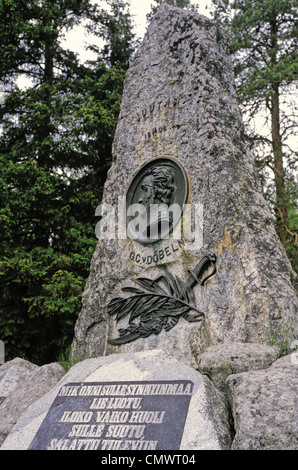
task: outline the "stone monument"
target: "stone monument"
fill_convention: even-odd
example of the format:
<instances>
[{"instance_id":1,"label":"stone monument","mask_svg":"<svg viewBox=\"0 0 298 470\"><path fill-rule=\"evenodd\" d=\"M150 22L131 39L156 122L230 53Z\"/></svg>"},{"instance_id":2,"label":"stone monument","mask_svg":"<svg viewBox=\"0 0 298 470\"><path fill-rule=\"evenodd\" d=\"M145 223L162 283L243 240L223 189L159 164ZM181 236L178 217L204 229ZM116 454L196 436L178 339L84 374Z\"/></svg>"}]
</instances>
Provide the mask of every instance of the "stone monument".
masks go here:
<instances>
[{"instance_id":1,"label":"stone monument","mask_svg":"<svg viewBox=\"0 0 298 470\"><path fill-rule=\"evenodd\" d=\"M92 260L90 274L83 297L83 306L76 325L72 351L82 360L70 369L51 390L28 407L28 399L21 398L21 410L26 409L4 441L1 450L99 450L99 464L125 463L131 467L145 457L110 452L123 450L152 452L162 450L297 449L297 374L298 352L279 359L279 348L265 344L268 332L291 328L293 339L296 331L297 298L294 289L295 275L274 230L273 221L262 195L253 159L244 142L241 118L235 95L227 40L210 20L193 12L162 5L150 24L148 31L127 72L120 115L113 148L114 159L106 182L103 200L95 212L100 218L95 229L100 240ZM11 368L0 376L4 401L0 410L15 407L15 402L7 398L10 392L10 377L16 373Z\"/></svg>"},{"instance_id":2,"label":"stone monument","mask_svg":"<svg viewBox=\"0 0 298 470\"><path fill-rule=\"evenodd\" d=\"M269 332L285 326L297 334L297 298L294 287L296 277L275 232L273 219L263 198L253 158L244 140L242 119L235 95L232 67L228 55L228 40L211 20L194 12L162 5L152 20L144 39L132 61L126 77L120 114L113 146L113 161L105 184L103 200L96 213L100 218L97 225L98 244L91 263L90 274L82 300L82 308L76 324L72 352L84 358L162 348L180 361L192 366L194 356L203 352L208 347L227 342L265 342Z\"/></svg>"}]
</instances>

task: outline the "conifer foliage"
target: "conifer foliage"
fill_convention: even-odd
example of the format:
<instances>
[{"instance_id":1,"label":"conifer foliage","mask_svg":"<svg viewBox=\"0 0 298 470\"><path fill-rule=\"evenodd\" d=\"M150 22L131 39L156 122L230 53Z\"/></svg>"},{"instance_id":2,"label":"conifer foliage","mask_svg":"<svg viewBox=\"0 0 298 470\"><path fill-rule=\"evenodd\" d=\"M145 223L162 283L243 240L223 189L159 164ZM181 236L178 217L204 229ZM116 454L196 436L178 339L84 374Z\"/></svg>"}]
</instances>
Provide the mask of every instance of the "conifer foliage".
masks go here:
<instances>
[{"instance_id":1,"label":"conifer foliage","mask_svg":"<svg viewBox=\"0 0 298 470\"><path fill-rule=\"evenodd\" d=\"M6 361L20 355L38 364L56 360L72 340L74 323L81 306L80 299L83 291L96 241L95 232L95 208L101 201L103 186L111 160L111 146L119 111L124 76L133 47L132 21L124 1L110 0L108 13L89 0L0 0L0 32L1 50L0 73L1 92L0 113L0 173L1 195L0 222L0 339L5 342ZM93 47L95 60L84 64L75 53L61 45L67 31L84 22L92 34L103 39L103 49Z\"/></svg>"},{"instance_id":2,"label":"conifer foliage","mask_svg":"<svg viewBox=\"0 0 298 470\"><path fill-rule=\"evenodd\" d=\"M265 194L275 216L277 232L295 269L298 270L298 222L297 201L298 197L297 176L297 127L298 33L297 0L212 0L215 7L215 17L220 27L225 29L231 40L231 51L235 69L238 98L246 115L248 124L248 137L258 165ZM258 115L263 116L268 132L256 132L251 124Z\"/></svg>"},{"instance_id":3,"label":"conifer foliage","mask_svg":"<svg viewBox=\"0 0 298 470\"><path fill-rule=\"evenodd\" d=\"M155 4L151 4L151 10L147 16L147 20L150 21L155 13L156 13L159 7L163 4L167 4L167 5L179 8L184 8L189 10L196 11L198 7L198 5L193 3L191 0L154 0Z\"/></svg>"}]
</instances>

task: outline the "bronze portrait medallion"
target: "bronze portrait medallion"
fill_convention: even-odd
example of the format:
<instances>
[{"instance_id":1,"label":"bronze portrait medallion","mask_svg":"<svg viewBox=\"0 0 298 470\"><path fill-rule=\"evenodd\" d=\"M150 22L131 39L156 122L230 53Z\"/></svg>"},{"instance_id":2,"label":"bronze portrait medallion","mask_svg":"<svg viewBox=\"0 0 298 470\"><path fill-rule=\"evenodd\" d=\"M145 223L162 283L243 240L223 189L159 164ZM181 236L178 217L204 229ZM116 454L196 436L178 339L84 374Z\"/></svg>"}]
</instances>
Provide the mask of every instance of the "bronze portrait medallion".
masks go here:
<instances>
[{"instance_id":1,"label":"bronze portrait medallion","mask_svg":"<svg viewBox=\"0 0 298 470\"><path fill-rule=\"evenodd\" d=\"M189 193L189 184L187 175L182 165L176 158L167 156L160 155L150 160L140 168L130 185L126 197L126 227L129 237L141 243L154 243L160 240L169 238L170 234L180 221Z\"/></svg>"}]
</instances>

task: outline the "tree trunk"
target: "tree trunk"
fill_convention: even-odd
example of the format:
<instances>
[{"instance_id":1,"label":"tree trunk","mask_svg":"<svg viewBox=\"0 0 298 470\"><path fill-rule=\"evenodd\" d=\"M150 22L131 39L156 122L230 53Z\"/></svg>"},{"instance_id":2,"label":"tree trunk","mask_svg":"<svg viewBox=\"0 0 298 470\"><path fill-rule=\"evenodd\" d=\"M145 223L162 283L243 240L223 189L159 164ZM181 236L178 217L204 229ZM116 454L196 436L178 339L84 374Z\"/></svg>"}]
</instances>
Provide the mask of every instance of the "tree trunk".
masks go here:
<instances>
[{"instance_id":1,"label":"tree trunk","mask_svg":"<svg viewBox=\"0 0 298 470\"><path fill-rule=\"evenodd\" d=\"M44 27L47 31L44 41L44 68L40 83L43 93L41 99L44 105L43 114L41 118L38 135L38 139L40 143L39 162L42 166L47 166L49 159L48 147L46 141L51 133L51 122L52 108L51 99L54 76L54 59L58 36L55 30L55 26L51 19L45 21Z\"/></svg>"},{"instance_id":2,"label":"tree trunk","mask_svg":"<svg viewBox=\"0 0 298 470\"><path fill-rule=\"evenodd\" d=\"M275 207L277 222L277 233L283 245L287 244L288 238L288 234L286 229L288 225L288 214L286 200L286 194L285 175L283 161L283 157L282 142L280 130L279 85L280 85L278 81L273 81L272 86L273 94L271 102L271 132L273 149L274 165L274 176L276 192L276 202ZM277 37L278 27L276 21L271 21L271 64L273 70L277 62Z\"/></svg>"}]
</instances>

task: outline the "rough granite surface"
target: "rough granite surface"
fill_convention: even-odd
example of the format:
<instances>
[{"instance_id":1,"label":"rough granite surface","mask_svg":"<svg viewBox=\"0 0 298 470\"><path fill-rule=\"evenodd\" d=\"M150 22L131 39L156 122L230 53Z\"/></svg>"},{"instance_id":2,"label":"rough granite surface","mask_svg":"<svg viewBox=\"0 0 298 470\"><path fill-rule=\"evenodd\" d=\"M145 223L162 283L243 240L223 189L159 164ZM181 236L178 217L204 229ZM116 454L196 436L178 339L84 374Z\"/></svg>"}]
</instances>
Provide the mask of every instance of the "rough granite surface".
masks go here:
<instances>
[{"instance_id":1,"label":"rough granite surface","mask_svg":"<svg viewBox=\"0 0 298 470\"><path fill-rule=\"evenodd\" d=\"M205 374L210 378L212 382L221 392L226 393L226 379L229 375L256 370L265 369L271 366L273 362L279 358L279 348L259 343L224 343L207 348L197 359L198 369L201 373Z\"/></svg>"},{"instance_id":2,"label":"rough granite surface","mask_svg":"<svg viewBox=\"0 0 298 470\"><path fill-rule=\"evenodd\" d=\"M118 196L124 197L133 177L143 163L158 155L171 155L178 159L186 169L191 184L190 204L203 204L203 244L198 247L189 241L153 266L131 259L130 253L153 254L155 249L162 250L177 242L165 240L145 247L129 239L100 240L92 259L89 277L82 300L82 309L76 324L73 352L82 358L149 349L163 348L179 360L194 366L194 355L204 351L205 347L227 342L265 342L269 332L286 325L297 335L297 297L294 287L297 277L291 267L274 229L273 219L263 197L253 157L244 142L242 118L236 99L232 69L229 57L227 39L210 19L189 11L162 5L150 24L144 39L132 61L126 77L120 114L113 147L113 162L105 185L103 202L118 207ZM172 330L119 347L107 345L107 339L118 337L118 332L114 318L108 318L106 308L109 301L122 295L121 287L131 285L131 279L138 276L154 278L169 271L184 280L188 277L187 270L193 268L208 251L217 255L217 273L203 286L197 286L194 290L197 306L205 315L204 322L188 323L182 318Z\"/></svg>"},{"instance_id":3,"label":"rough granite surface","mask_svg":"<svg viewBox=\"0 0 298 470\"><path fill-rule=\"evenodd\" d=\"M292 362L294 357L290 354L277 360L269 368L262 370L245 372L229 376L226 381L229 390L236 434L232 446L232 450L298 450L298 411L297 404L298 374L297 363Z\"/></svg>"},{"instance_id":4,"label":"rough granite surface","mask_svg":"<svg viewBox=\"0 0 298 470\"><path fill-rule=\"evenodd\" d=\"M40 367L22 359L17 358L4 364L0 369L0 392L3 388L3 393L4 398L0 405L0 445L2 444L20 417L28 408L31 405L53 388L65 374L65 370L57 363L53 363L41 366ZM2 376L1 371L2 367L4 371Z\"/></svg>"},{"instance_id":5,"label":"rough granite surface","mask_svg":"<svg viewBox=\"0 0 298 470\"><path fill-rule=\"evenodd\" d=\"M38 366L34 364L21 358L16 357L16 358L12 360L7 362L0 366L0 403L7 397L11 395L17 387L22 386L22 384L25 380L32 372L38 368Z\"/></svg>"}]
</instances>

